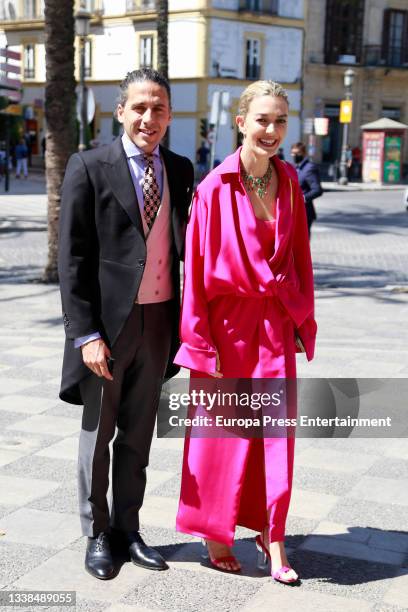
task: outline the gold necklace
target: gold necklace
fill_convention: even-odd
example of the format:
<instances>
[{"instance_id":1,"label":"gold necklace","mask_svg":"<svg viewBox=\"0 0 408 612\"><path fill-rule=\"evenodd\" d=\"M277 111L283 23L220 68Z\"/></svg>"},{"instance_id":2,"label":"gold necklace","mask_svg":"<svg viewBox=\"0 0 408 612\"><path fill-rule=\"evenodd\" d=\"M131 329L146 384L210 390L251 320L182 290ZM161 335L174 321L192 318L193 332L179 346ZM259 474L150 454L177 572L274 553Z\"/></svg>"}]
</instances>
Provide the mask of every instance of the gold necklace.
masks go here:
<instances>
[{"instance_id":1,"label":"gold necklace","mask_svg":"<svg viewBox=\"0 0 408 612\"><path fill-rule=\"evenodd\" d=\"M248 192L255 191L261 199L263 198L266 193L268 188L272 181L273 173L272 166L270 163L266 172L262 177L255 177L249 174L244 170L243 173L243 180Z\"/></svg>"}]
</instances>

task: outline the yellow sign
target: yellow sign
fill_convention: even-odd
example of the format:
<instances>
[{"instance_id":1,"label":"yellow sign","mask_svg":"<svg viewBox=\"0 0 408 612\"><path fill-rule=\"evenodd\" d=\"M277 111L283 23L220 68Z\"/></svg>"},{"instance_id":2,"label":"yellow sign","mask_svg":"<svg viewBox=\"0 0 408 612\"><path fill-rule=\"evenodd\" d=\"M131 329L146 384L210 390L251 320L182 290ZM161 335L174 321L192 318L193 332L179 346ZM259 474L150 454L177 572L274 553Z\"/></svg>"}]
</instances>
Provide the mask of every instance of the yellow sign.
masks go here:
<instances>
[{"instance_id":1,"label":"yellow sign","mask_svg":"<svg viewBox=\"0 0 408 612\"><path fill-rule=\"evenodd\" d=\"M352 110L353 102L350 100L343 100L341 101L340 110L340 123L351 123L352 119Z\"/></svg>"},{"instance_id":2,"label":"yellow sign","mask_svg":"<svg viewBox=\"0 0 408 612\"><path fill-rule=\"evenodd\" d=\"M8 106L7 107L4 111L4 112L8 114L19 115L17 116L22 115L22 107L21 105L13 104Z\"/></svg>"}]
</instances>

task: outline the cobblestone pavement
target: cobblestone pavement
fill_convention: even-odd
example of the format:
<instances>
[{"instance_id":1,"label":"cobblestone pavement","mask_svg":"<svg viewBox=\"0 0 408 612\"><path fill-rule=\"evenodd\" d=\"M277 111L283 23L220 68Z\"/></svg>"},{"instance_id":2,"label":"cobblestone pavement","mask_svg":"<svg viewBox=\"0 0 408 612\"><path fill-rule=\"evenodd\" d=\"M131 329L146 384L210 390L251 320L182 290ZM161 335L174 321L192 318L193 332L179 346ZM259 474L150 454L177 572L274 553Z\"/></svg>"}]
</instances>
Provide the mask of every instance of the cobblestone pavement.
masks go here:
<instances>
[{"instance_id":1,"label":"cobblestone pavement","mask_svg":"<svg viewBox=\"0 0 408 612\"><path fill-rule=\"evenodd\" d=\"M238 528L235 551L244 565L241 576L217 573L201 562L200 545L195 538L175 532L174 525L179 485L182 440L154 439L148 475L147 497L141 514L145 538L169 559L170 571L156 574L124 562L116 579L105 583L94 579L83 571L84 542L80 535L76 495L76 455L81 409L57 400L63 336L57 287L35 283L45 265L46 249L45 197L40 193L29 195L1 195L0 258L1 270L0 305L0 533L0 589L76 590L78 610L121 612L176 611L268 611L272 609L318 612L354 611L401 612L408 609L407 519L408 501L408 439L350 438L297 440L294 487L287 532L287 543L291 561L303 578L299 589L280 586L255 568L254 533ZM312 243L318 289L316 307L320 331L315 360L309 364L299 357L299 374L310 377L408 377L406 334L408 271L407 214L402 206L402 191L365 193L328 193L318 201L319 221L314 228ZM31 188L30 181L20 191Z\"/></svg>"}]
</instances>

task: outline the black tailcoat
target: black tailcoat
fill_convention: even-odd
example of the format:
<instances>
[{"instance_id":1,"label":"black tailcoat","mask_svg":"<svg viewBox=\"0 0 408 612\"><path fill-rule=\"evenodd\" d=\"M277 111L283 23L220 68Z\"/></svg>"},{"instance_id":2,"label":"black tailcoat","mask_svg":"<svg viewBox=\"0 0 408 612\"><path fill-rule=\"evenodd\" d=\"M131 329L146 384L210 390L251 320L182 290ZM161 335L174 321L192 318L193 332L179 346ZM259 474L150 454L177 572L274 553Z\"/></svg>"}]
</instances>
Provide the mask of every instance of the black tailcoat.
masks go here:
<instances>
[{"instance_id":1,"label":"black tailcoat","mask_svg":"<svg viewBox=\"0 0 408 612\"><path fill-rule=\"evenodd\" d=\"M74 339L98 331L110 348L115 342L131 311L140 286L146 260L146 246L141 216L126 156L119 136L111 145L72 155L68 163L62 189L59 237L59 260L58 265L64 322L66 337L60 395L61 399L76 404L82 404L78 382L92 372L83 364L81 350L74 348ZM175 294L171 352L166 377L173 376L179 369L171 363L179 345L178 333L180 292L180 261L183 256L185 231L193 184L193 167L188 159L160 146L160 151L167 173L170 197L173 261L173 277Z\"/></svg>"}]
</instances>

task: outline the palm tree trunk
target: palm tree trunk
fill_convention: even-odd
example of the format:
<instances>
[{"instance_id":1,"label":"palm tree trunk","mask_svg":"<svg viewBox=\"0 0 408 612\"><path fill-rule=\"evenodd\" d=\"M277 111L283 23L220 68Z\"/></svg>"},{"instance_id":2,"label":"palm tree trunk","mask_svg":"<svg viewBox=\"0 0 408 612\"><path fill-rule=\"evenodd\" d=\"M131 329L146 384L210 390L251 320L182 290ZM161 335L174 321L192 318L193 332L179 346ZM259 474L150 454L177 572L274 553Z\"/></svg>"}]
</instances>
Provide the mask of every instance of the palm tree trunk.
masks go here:
<instances>
[{"instance_id":1,"label":"palm tree trunk","mask_svg":"<svg viewBox=\"0 0 408 612\"><path fill-rule=\"evenodd\" d=\"M75 89L74 66L74 0L45 0L45 40L46 62L45 111L47 128L46 141L46 174L48 201L48 260L43 277L44 282L58 282L57 264L58 240L58 227L61 193L61 187L68 157L74 152L75 140Z\"/></svg>"},{"instance_id":2,"label":"palm tree trunk","mask_svg":"<svg viewBox=\"0 0 408 612\"><path fill-rule=\"evenodd\" d=\"M156 0L157 14L157 25L158 47L158 71L162 73L168 79L168 0ZM169 132L167 131L162 141L163 146L169 147Z\"/></svg>"}]
</instances>

